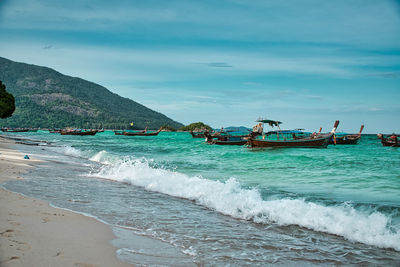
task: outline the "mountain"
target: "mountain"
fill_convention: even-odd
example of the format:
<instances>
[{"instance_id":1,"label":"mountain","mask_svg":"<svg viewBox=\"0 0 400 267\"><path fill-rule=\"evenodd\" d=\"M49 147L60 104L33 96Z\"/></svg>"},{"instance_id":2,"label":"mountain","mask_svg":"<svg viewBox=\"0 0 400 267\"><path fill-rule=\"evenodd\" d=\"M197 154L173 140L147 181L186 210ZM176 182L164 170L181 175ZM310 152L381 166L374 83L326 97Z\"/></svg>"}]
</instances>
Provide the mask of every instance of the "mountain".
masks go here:
<instances>
[{"instance_id":1,"label":"mountain","mask_svg":"<svg viewBox=\"0 0 400 267\"><path fill-rule=\"evenodd\" d=\"M163 125L168 125L178 129L183 125L130 99L122 97L97 84L78 78L64 75L50 68L16 62L0 57L0 79L6 86L7 91L13 94L15 98L16 109L12 117L0 120L0 127L30 127L53 128L73 127L80 128L95 128L100 127L117 129L130 127L130 122L134 123L133 128L140 129L146 128L155 129Z\"/></svg>"}]
</instances>

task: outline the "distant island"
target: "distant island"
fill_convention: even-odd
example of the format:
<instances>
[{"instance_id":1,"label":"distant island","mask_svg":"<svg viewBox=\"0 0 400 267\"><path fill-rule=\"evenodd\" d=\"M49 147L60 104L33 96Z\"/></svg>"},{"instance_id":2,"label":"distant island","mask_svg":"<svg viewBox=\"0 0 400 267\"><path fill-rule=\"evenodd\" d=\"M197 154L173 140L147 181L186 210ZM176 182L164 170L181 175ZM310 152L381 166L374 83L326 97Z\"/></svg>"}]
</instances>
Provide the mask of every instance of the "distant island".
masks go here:
<instances>
[{"instance_id":1,"label":"distant island","mask_svg":"<svg viewBox=\"0 0 400 267\"><path fill-rule=\"evenodd\" d=\"M16 62L0 57L0 80L7 86L7 91L14 95L16 109L12 117L0 120L0 127L13 127L56 128L73 127L77 128L142 129L146 127L150 129L157 129L163 126L174 128L179 128L184 125L179 123L158 112L152 110L130 99L122 97L97 84L78 78L64 75L50 68Z\"/></svg>"}]
</instances>

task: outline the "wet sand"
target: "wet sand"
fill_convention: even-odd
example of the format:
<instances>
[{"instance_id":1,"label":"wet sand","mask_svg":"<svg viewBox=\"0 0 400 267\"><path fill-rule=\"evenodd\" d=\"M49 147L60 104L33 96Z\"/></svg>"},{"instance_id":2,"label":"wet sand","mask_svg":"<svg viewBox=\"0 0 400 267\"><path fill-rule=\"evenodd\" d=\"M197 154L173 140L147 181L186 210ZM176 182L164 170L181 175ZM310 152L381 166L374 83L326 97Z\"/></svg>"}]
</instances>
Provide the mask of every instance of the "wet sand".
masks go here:
<instances>
[{"instance_id":1,"label":"wet sand","mask_svg":"<svg viewBox=\"0 0 400 267\"><path fill-rule=\"evenodd\" d=\"M92 218L64 210L51 207L47 202L27 197L6 190L0 187L0 266L86 266L132 266L117 259L114 248L109 241L115 238L110 227ZM36 158L25 159L22 153L12 149L13 141L0 137L0 184L12 179L23 179L21 175L38 162Z\"/></svg>"}]
</instances>

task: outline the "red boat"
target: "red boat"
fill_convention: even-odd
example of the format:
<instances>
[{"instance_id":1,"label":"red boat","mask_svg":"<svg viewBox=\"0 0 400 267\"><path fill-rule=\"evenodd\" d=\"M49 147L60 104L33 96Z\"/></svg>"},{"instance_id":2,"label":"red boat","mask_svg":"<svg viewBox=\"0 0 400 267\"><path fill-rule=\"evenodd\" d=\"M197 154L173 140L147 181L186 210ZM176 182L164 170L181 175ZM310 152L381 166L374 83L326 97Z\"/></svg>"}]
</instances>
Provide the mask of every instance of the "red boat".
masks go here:
<instances>
[{"instance_id":1,"label":"red boat","mask_svg":"<svg viewBox=\"0 0 400 267\"><path fill-rule=\"evenodd\" d=\"M278 125L282 123L278 121L266 120L261 119L257 122L266 123L272 126L278 126L279 131L276 131L276 139L272 139L270 134L269 140L266 139L266 135L264 133L262 136L256 137L252 134L250 136L247 144L251 147L272 147L289 148L287 147L296 148L326 148L328 145L330 140L334 134L339 124L339 121L336 121L333 128L331 132L326 134L313 134L309 136L301 138L296 137L295 139L280 133L280 129Z\"/></svg>"},{"instance_id":2,"label":"red boat","mask_svg":"<svg viewBox=\"0 0 400 267\"><path fill-rule=\"evenodd\" d=\"M381 141L383 146L394 147L400 147L400 143L399 136L395 134L393 134L389 137L384 137L384 135L382 134L378 134L377 136Z\"/></svg>"}]
</instances>

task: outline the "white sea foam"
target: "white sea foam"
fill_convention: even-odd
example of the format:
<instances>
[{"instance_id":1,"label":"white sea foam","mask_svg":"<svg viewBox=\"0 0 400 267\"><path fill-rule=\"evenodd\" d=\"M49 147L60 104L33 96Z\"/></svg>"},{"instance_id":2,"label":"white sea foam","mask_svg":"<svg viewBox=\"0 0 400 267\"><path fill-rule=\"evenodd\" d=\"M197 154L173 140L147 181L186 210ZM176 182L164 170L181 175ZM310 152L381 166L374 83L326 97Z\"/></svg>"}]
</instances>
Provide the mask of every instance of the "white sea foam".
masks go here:
<instances>
[{"instance_id":1,"label":"white sea foam","mask_svg":"<svg viewBox=\"0 0 400 267\"><path fill-rule=\"evenodd\" d=\"M90 157L90 159L89 160L97 162L102 163L108 164L110 162L107 159L107 152L104 150L103 150Z\"/></svg>"},{"instance_id":2,"label":"white sea foam","mask_svg":"<svg viewBox=\"0 0 400 267\"><path fill-rule=\"evenodd\" d=\"M214 181L195 176L191 177L184 174L163 169L151 168L146 160L125 160L118 163L103 166L100 171L92 176L130 183L134 185L143 187L149 190L192 200L199 204L233 217L253 221L257 223L268 223L272 222L282 225L296 225L317 231L338 235L354 242L359 242L383 248L391 248L400 251L400 226L392 224L390 217L382 213L374 211L369 212L357 210L350 205L326 206L301 199L293 199L263 200L259 191L255 189L243 189L233 177L225 182Z\"/></svg>"}]
</instances>

